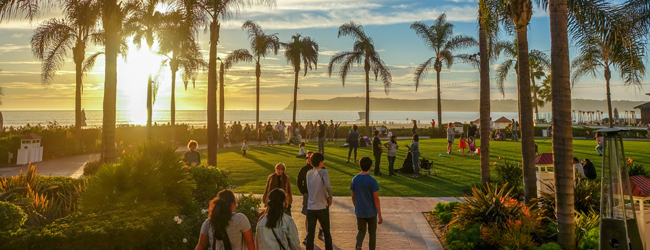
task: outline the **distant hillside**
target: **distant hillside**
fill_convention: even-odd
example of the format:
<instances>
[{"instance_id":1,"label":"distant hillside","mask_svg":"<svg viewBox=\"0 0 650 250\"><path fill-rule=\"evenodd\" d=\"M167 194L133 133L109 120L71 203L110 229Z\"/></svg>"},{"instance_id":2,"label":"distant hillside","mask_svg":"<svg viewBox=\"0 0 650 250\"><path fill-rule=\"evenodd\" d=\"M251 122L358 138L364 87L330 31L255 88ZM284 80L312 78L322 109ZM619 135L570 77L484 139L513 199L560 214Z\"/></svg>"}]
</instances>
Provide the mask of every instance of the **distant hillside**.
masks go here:
<instances>
[{"instance_id":1,"label":"distant hillside","mask_svg":"<svg viewBox=\"0 0 650 250\"><path fill-rule=\"evenodd\" d=\"M407 99L375 98L370 98L371 109L377 111L437 111L437 103L436 99L417 99L413 100ZM298 100L298 110L331 110L362 111L365 109L365 98L361 97L339 97L327 100ZM442 99L442 109L446 112L479 112L479 100L448 100ZM574 99L572 102L572 110L587 110L591 111L598 110L607 110L607 105L605 100L596 100ZM517 100L491 100L491 112L517 112ZM638 101L613 101L612 105L620 111L629 110L633 110L633 107L646 102ZM551 107L550 103L540 109L540 112L551 113ZM292 102L283 110L292 110L293 106Z\"/></svg>"}]
</instances>

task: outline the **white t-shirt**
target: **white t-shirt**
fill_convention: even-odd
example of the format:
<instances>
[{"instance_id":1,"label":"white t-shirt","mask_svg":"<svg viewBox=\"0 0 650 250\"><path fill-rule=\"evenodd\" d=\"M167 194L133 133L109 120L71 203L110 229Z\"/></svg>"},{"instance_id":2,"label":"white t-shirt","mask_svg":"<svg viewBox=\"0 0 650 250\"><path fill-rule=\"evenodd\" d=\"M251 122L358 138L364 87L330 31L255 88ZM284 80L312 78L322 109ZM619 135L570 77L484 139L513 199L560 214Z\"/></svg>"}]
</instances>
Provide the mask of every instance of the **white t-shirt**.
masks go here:
<instances>
[{"instance_id":1,"label":"white t-shirt","mask_svg":"<svg viewBox=\"0 0 650 250\"><path fill-rule=\"evenodd\" d=\"M396 152L398 145L397 143L393 143L393 142L389 140L387 143L388 147L387 154L387 156L395 157L396 156Z\"/></svg>"},{"instance_id":2,"label":"white t-shirt","mask_svg":"<svg viewBox=\"0 0 650 250\"><path fill-rule=\"evenodd\" d=\"M306 153L304 147L300 147L299 151L299 155L306 155Z\"/></svg>"},{"instance_id":3,"label":"white t-shirt","mask_svg":"<svg viewBox=\"0 0 650 250\"><path fill-rule=\"evenodd\" d=\"M574 166L574 176L576 171L581 175L579 176L585 178L584 168L582 164L580 163L575 163Z\"/></svg>"},{"instance_id":4,"label":"white t-shirt","mask_svg":"<svg viewBox=\"0 0 650 250\"><path fill-rule=\"evenodd\" d=\"M248 145L242 145L241 149L242 151L247 150L249 149Z\"/></svg>"},{"instance_id":5,"label":"white t-shirt","mask_svg":"<svg viewBox=\"0 0 650 250\"><path fill-rule=\"evenodd\" d=\"M247 250L247 247L245 243L245 239L243 237L243 233L251 229L250 223L247 217L240 213L234 213L230 220L226 229L232 248L232 250ZM200 234L207 235L209 238L209 250L223 250L223 242L219 240L216 240L216 248L212 247L214 233L209 219L206 219L201 228Z\"/></svg>"}]
</instances>

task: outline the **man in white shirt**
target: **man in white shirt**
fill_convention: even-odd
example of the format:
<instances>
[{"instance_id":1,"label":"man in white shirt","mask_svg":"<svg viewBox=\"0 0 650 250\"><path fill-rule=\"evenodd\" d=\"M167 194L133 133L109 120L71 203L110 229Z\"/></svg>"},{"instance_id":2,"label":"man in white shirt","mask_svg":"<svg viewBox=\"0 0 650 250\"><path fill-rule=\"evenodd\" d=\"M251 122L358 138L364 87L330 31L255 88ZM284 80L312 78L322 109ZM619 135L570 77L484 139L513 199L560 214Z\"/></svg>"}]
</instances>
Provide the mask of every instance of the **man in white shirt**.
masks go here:
<instances>
[{"instance_id":1,"label":"man in white shirt","mask_svg":"<svg viewBox=\"0 0 650 250\"><path fill-rule=\"evenodd\" d=\"M307 250L314 250L314 241L316 224L317 220L320 224L324 233L326 250L333 250L332 238L330 231L330 225L329 208L332 204L332 188L330 184L330 179L327 171L324 167L324 156L320 153L315 153L309 158L313 169L308 172L306 177L307 181L308 195L307 211L308 229L308 235L306 247Z\"/></svg>"}]
</instances>

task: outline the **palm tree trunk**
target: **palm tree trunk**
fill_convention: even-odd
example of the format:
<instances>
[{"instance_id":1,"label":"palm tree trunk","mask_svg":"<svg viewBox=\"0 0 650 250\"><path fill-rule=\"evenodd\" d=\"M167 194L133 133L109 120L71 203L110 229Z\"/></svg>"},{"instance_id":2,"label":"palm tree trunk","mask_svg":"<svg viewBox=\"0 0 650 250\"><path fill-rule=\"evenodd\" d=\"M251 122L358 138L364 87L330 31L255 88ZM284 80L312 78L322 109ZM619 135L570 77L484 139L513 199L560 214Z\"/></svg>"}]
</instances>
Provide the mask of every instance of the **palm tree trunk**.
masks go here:
<instances>
[{"instance_id":1,"label":"palm tree trunk","mask_svg":"<svg viewBox=\"0 0 650 250\"><path fill-rule=\"evenodd\" d=\"M217 127L218 129L217 120L217 76L216 68L217 52L217 44L218 42L220 25L217 20L212 20L210 31L210 41L208 73L207 114L207 120L208 158L208 166L216 166L217 162Z\"/></svg>"},{"instance_id":2,"label":"palm tree trunk","mask_svg":"<svg viewBox=\"0 0 650 250\"><path fill-rule=\"evenodd\" d=\"M82 67L83 60L79 62L75 60L76 79L75 94L75 132L78 136L81 130L82 122L81 100L82 84L82 78L83 74Z\"/></svg>"},{"instance_id":3,"label":"palm tree trunk","mask_svg":"<svg viewBox=\"0 0 650 250\"><path fill-rule=\"evenodd\" d=\"M259 55L258 58L256 62L256 107L256 128L260 128L259 114L260 98L260 82L261 70L259 62Z\"/></svg>"},{"instance_id":4,"label":"palm tree trunk","mask_svg":"<svg viewBox=\"0 0 650 250\"><path fill-rule=\"evenodd\" d=\"M366 58L364 68L365 72L366 86L366 114L365 121L366 119L365 126L366 126L365 131L366 136L371 137L370 132L370 122L369 118L370 108L369 109L370 104L369 93L370 93L369 86L369 78L370 64L367 57Z\"/></svg>"},{"instance_id":5,"label":"palm tree trunk","mask_svg":"<svg viewBox=\"0 0 650 250\"><path fill-rule=\"evenodd\" d=\"M440 79L440 70L436 69L437 79L437 113L438 123L438 127L441 128L443 127L442 119L441 102L441 98Z\"/></svg>"},{"instance_id":6,"label":"palm tree trunk","mask_svg":"<svg viewBox=\"0 0 650 250\"><path fill-rule=\"evenodd\" d=\"M297 70L295 70L294 81L294 89L293 108L292 125L292 129L296 127L296 122L297 104L297 95L298 83L299 71ZM290 133L292 132L291 130Z\"/></svg>"},{"instance_id":7,"label":"palm tree trunk","mask_svg":"<svg viewBox=\"0 0 650 250\"><path fill-rule=\"evenodd\" d=\"M178 64L176 60L173 60L169 62L172 69L171 82L171 97L170 112L172 131L172 138L173 142L176 142L176 138L175 117L175 85L177 68L177 64ZM174 51L173 57L175 58L174 54L176 53Z\"/></svg>"},{"instance_id":8,"label":"palm tree trunk","mask_svg":"<svg viewBox=\"0 0 650 250\"><path fill-rule=\"evenodd\" d=\"M219 77L220 81L219 88L219 125L219 139L218 137L219 144L219 148L222 148L224 143L225 125L224 127L225 121L224 122L225 105L224 84L225 84L224 80L225 78L224 73L225 75L225 66L223 62L223 60L220 64L220 72Z\"/></svg>"},{"instance_id":9,"label":"palm tree trunk","mask_svg":"<svg viewBox=\"0 0 650 250\"><path fill-rule=\"evenodd\" d=\"M147 129L147 140L151 140L152 138L152 116L153 102L152 97L153 93L152 78L151 74L149 74L147 84L147 95L146 99L147 103L147 125L146 123Z\"/></svg>"},{"instance_id":10,"label":"palm tree trunk","mask_svg":"<svg viewBox=\"0 0 650 250\"><path fill-rule=\"evenodd\" d=\"M117 78L117 58L120 42L118 34L119 33L121 24L118 17L118 8L116 0L105 0L103 4L104 13L103 18L103 27L105 31L105 76L104 93L103 112L102 135L102 158L104 162L113 162L115 159L115 137L116 115L116 100Z\"/></svg>"},{"instance_id":11,"label":"palm tree trunk","mask_svg":"<svg viewBox=\"0 0 650 250\"><path fill-rule=\"evenodd\" d=\"M482 184L490 181L490 136L491 134L489 121L490 119L490 94L489 63L487 39L487 33L482 24L478 26L480 27L479 34L480 66L480 138L480 157L481 179Z\"/></svg>"},{"instance_id":12,"label":"palm tree trunk","mask_svg":"<svg viewBox=\"0 0 650 250\"><path fill-rule=\"evenodd\" d=\"M537 94L538 90L535 81L535 77L531 77L531 87L533 91L533 103L535 110L535 120L533 121L537 122L539 120L538 111L539 104L538 103L538 96ZM533 72L532 69L531 72Z\"/></svg>"},{"instance_id":13,"label":"palm tree trunk","mask_svg":"<svg viewBox=\"0 0 650 250\"><path fill-rule=\"evenodd\" d=\"M607 97L608 113L608 118L609 116L608 122L608 126L613 129L613 119L614 119L612 111L611 99L610 82L611 76L611 72L608 66L606 66L604 72L604 74L606 82L606 93Z\"/></svg>"},{"instance_id":14,"label":"palm tree trunk","mask_svg":"<svg viewBox=\"0 0 650 250\"><path fill-rule=\"evenodd\" d=\"M519 83L519 90L520 122L522 158L524 177L524 190L525 202L537 197L537 183L535 163L535 152L533 112L532 105L530 85L530 73L527 34L527 25L522 25L517 27L518 52L519 75L518 73ZM517 134L517 131L512 132Z\"/></svg>"},{"instance_id":15,"label":"palm tree trunk","mask_svg":"<svg viewBox=\"0 0 650 250\"><path fill-rule=\"evenodd\" d=\"M554 157L556 193L556 210L558 222L558 242L563 250L576 250L575 239L574 198L573 147L571 109L570 65L569 58L568 33L567 0L549 0L551 51L551 70L552 76L551 80L552 102L552 145Z\"/></svg>"}]
</instances>

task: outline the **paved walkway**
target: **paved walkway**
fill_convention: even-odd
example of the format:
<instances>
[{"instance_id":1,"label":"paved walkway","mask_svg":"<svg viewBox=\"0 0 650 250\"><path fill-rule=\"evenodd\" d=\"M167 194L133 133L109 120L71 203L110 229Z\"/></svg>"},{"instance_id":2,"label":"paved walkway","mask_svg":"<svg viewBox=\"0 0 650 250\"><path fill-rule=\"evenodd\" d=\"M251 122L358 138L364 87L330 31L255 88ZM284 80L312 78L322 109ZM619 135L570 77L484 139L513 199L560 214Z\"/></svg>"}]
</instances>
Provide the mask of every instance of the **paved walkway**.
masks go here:
<instances>
[{"instance_id":1,"label":"paved walkway","mask_svg":"<svg viewBox=\"0 0 650 250\"><path fill-rule=\"evenodd\" d=\"M383 219L383 224L379 225L377 231L377 249L445 250L442 246L422 213L432 210L438 202L446 202L456 200L455 198L446 197L442 198L414 197L380 197ZM357 228L353 205L350 197L334 197L333 204L330 209L331 227L334 249L355 249ZM305 216L300 213L302 201L302 196L294 196L292 214L298 228L302 240L306 236L305 222ZM315 238L316 249L324 249L324 242ZM368 235L366 235L363 249L368 249Z\"/></svg>"},{"instance_id":2,"label":"paved walkway","mask_svg":"<svg viewBox=\"0 0 650 250\"><path fill-rule=\"evenodd\" d=\"M43 161L42 162L34 163L39 174L43 175L62 176L67 176L77 178L83 174L83 167L86 162L100 159L100 153L95 154L90 154L75 156ZM21 171L26 172L28 168L27 164L22 166L8 167L0 168L0 176L8 177L11 176L18 175Z\"/></svg>"}]
</instances>

